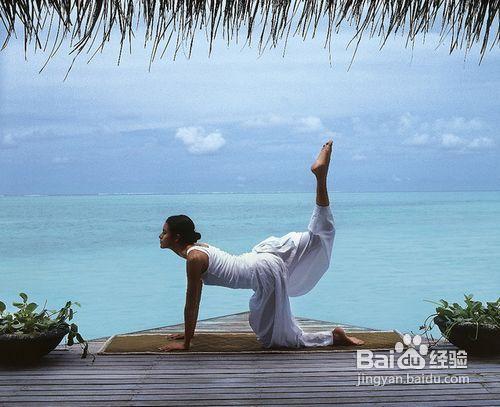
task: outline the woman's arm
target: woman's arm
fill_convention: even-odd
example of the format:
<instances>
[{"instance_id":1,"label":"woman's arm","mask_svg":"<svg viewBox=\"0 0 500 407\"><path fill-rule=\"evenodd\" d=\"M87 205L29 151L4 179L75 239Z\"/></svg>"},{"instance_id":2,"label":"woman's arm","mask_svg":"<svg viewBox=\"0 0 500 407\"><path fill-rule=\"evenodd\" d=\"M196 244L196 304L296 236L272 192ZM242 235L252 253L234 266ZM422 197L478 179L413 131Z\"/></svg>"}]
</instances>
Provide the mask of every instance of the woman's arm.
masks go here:
<instances>
[{"instance_id":1,"label":"woman's arm","mask_svg":"<svg viewBox=\"0 0 500 407\"><path fill-rule=\"evenodd\" d=\"M186 300L184 312L185 331L184 340L184 346L186 350L190 348L190 342L194 334L197 321L203 281L202 283L201 275L204 269L204 264L203 259L197 256L194 256L187 260L187 283Z\"/></svg>"}]
</instances>

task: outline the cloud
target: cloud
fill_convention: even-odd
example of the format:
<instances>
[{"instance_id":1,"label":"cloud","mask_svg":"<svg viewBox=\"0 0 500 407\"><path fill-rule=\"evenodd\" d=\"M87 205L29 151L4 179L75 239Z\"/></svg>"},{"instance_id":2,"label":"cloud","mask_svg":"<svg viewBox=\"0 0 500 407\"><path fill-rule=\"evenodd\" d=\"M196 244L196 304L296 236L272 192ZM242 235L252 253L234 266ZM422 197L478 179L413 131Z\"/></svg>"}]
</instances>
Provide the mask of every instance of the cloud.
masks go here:
<instances>
[{"instance_id":1,"label":"cloud","mask_svg":"<svg viewBox=\"0 0 500 407\"><path fill-rule=\"evenodd\" d=\"M441 136L441 145L447 148L455 148L462 147L467 144L465 140L462 138L451 133L446 133L442 135Z\"/></svg>"},{"instance_id":2,"label":"cloud","mask_svg":"<svg viewBox=\"0 0 500 407\"><path fill-rule=\"evenodd\" d=\"M0 149L6 149L18 147L16 141L12 135L13 134L8 133L4 135L3 135L1 139L0 140Z\"/></svg>"},{"instance_id":3,"label":"cloud","mask_svg":"<svg viewBox=\"0 0 500 407\"><path fill-rule=\"evenodd\" d=\"M287 126L300 133L309 133L327 131L320 117L314 116L283 116L275 114L271 114L266 116L262 116L245 120L240 124L245 127L262 128L280 126Z\"/></svg>"},{"instance_id":4,"label":"cloud","mask_svg":"<svg viewBox=\"0 0 500 407\"><path fill-rule=\"evenodd\" d=\"M495 145L494 140L488 137L481 136L481 137L468 138L451 133L446 133L439 135L432 136L425 134L416 134L404 140L402 144L410 146L427 146L439 148L444 148L450 150L460 151L486 149L493 147Z\"/></svg>"},{"instance_id":5,"label":"cloud","mask_svg":"<svg viewBox=\"0 0 500 407\"><path fill-rule=\"evenodd\" d=\"M448 119L440 118L430 122L420 120L415 116L407 112L399 117L396 125L398 133L404 137L402 144L407 146L441 148L452 151L463 152L474 150L488 149L494 147L495 143L492 138L485 136L471 136L470 133L481 131L486 127L484 122L477 118L468 119L461 117L453 117Z\"/></svg>"},{"instance_id":6,"label":"cloud","mask_svg":"<svg viewBox=\"0 0 500 407\"><path fill-rule=\"evenodd\" d=\"M479 148L489 148L494 146L495 145L494 140L488 137L476 137L469 143L468 147L474 149Z\"/></svg>"},{"instance_id":7,"label":"cloud","mask_svg":"<svg viewBox=\"0 0 500 407\"><path fill-rule=\"evenodd\" d=\"M480 119L476 118L470 119L468 120L462 117L453 117L449 119L438 119L434 121L432 125L434 130L438 132L463 132L474 131L483 129L484 125Z\"/></svg>"},{"instance_id":8,"label":"cloud","mask_svg":"<svg viewBox=\"0 0 500 407\"><path fill-rule=\"evenodd\" d=\"M52 163L59 164L64 164L70 162L70 159L66 156L57 156L52 158Z\"/></svg>"},{"instance_id":9,"label":"cloud","mask_svg":"<svg viewBox=\"0 0 500 407\"><path fill-rule=\"evenodd\" d=\"M216 131L206 134L204 128L197 126L191 126L189 127L184 127L178 128L175 137L181 140L187 148L188 152L192 154L208 154L218 150L227 142L219 131Z\"/></svg>"},{"instance_id":10,"label":"cloud","mask_svg":"<svg viewBox=\"0 0 500 407\"><path fill-rule=\"evenodd\" d=\"M455 116L448 118L439 118L430 122L426 121L422 121L419 117L409 112L406 112L400 116L398 120L398 130L400 134L405 134L409 131L413 131L418 128L420 132L445 133L455 133L475 131L484 129L486 127L484 122L479 118L468 119L460 116Z\"/></svg>"},{"instance_id":11,"label":"cloud","mask_svg":"<svg viewBox=\"0 0 500 407\"><path fill-rule=\"evenodd\" d=\"M366 155L362 154L355 154L352 156L352 160L355 161L363 161L367 159Z\"/></svg>"},{"instance_id":12,"label":"cloud","mask_svg":"<svg viewBox=\"0 0 500 407\"><path fill-rule=\"evenodd\" d=\"M405 113L399 117L397 129L399 134L404 134L409 130L413 129L415 126L415 118L411 113L407 112Z\"/></svg>"},{"instance_id":13,"label":"cloud","mask_svg":"<svg viewBox=\"0 0 500 407\"><path fill-rule=\"evenodd\" d=\"M495 145L494 140L488 137L481 136L470 139L458 136L452 133L446 133L441 136L441 145L446 148L450 149L454 149L462 152L468 150L488 149Z\"/></svg>"},{"instance_id":14,"label":"cloud","mask_svg":"<svg viewBox=\"0 0 500 407\"><path fill-rule=\"evenodd\" d=\"M313 132L322 131L324 128L323 124L320 118L313 116L306 116L308 117L303 117L298 119L296 125L296 130L300 132Z\"/></svg>"},{"instance_id":15,"label":"cloud","mask_svg":"<svg viewBox=\"0 0 500 407\"><path fill-rule=\"evenodd\" d=\"M273 114L269 114L271 115L265 116L257 117L245 120L241 124L242 126L247 127L252 127L256 128L265 127L282 126L290 124L290 119L279 115Z\"/></svg>"},{"instance_id":16,"label":"cloud","mask_svg":"<svg viewBox=\"0 0 500 407\"><path fill-rule=\"evenodd\" d=\"M431 138L428 134L422 133L424 134L416 134L403 141L403 144L413 146L422 146L427 145L431 142Z\"/></svg>"},{"instance_id":17,"label":"cloud","mask_svg":"<svg viewBox=\"0 0 500 407\"><path fill-rule=\"evenodd\" d=\"M429 146L440 147L452 150L457 150L461 151L479 149L487 149L495 146L494 140L492 138L481 136L482 137L467 138L451 133L445 133L443 134L431 137L427 134L417 134L403 141L403 144L411 146Z\"/></svg>"},{"instance_id":18,"label":"cloud","mask_svg":"<svg viewBox=\"0 0 500 407\"><path fill-rule=\"evenodd\" d=\"M47 126L41 125L37 128L28 126L26 128L18 127L17 128L11 127L9 129L4 135L0 135L0 149L15 148L24 146L29 143L52 142L64 139L70 138L74 139L80 136L85 137L97 133L104 136L104 132L95 130L94 132L86 132L81 128L73 130L56 125L52 126Z\"/></svg>"}]
</instances>

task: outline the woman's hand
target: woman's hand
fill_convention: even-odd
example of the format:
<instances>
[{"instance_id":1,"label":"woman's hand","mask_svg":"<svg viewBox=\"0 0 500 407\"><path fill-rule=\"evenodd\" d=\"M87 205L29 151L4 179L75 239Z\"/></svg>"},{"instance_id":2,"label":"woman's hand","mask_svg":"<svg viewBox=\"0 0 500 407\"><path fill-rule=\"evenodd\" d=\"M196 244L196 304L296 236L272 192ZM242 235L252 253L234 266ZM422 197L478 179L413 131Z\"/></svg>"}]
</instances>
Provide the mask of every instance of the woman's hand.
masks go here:
<instances>
[{"instance_id":1,"label":"woman's hand","mask_svg":"<svg viewBox=\"0 0 500 407\"><path fill-rule=\"evenodd\" d=\"M158 348L158 350L163 351L176 351L187 350L184 343L182 342L170 342Z\"/></svg>"},{"instance_id":2,"label":"woman's hand","mask_svg":"<svg viewBox=\"0 0 500 407\"><path fill-rule=\"evenodd\" d=\"M169 339L173 340L180 339L184 339L184 334L182 333L174 333L172 334L168 334L165 336Z\"/></svg>"}]
</instances>

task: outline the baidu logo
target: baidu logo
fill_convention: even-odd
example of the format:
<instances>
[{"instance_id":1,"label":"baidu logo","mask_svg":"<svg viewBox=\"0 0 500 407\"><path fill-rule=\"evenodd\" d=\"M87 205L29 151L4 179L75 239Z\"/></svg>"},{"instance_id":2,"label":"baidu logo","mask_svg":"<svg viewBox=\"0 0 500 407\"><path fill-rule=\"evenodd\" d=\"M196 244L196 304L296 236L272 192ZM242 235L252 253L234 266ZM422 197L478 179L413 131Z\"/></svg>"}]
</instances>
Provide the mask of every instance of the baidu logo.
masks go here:
<instances>
[{"instance_id":1,"label":"baidu logo","mask_svg":"<svg viewBox=\"0 0 500 407\"><path fill-rule=\"evenodd\" d=\"M427 355L428 351L428 348L426 344L422 344L422 339L420 335L416 335L412 338L408 333L403 336L403 343L399 342L395 343L395 351L400 355L397 360L397 366L401 369L423 369L425 366L425 360L423 356ZM404 345L408 346L408 350L404 351ZM416 348L416 347L418 347L418 352Z\"/></svg>"},{"instance_id":2,"label":"baidu logo","mask_svg":"<svg viewBox=\"0 0 500 407\"><path fill-rule=\"evenodd\" d=\"M403 341L395 344L394 350L390 350L389 355L385 354L375 354L370 350L357 350L357 369L387 368L394 368L396 362L396 366L401 369L424 369L426 362L424 356L428 354L428 346L422 343L422 339L420 335L416 335L412 338L411 334L404 334ZM405 345L408 347L405 351Z\"/></svg>"},{"instance_id":3,"label":"baidu logo","mask_svg":"<svg viewBox=\"0 0 500 407\"><path fill-rule=\"evenodd\" d=\"M376 352L369 350L357 350L357 369L415 369L467 368L467 354L465 350L434 349L430 350L427 344L423 344L421 336L416 334L413 338L410 334L404 334L401 341L397 342L393 349ZM429 373L412 374L408 371L403 375L369 374L358 372L358 381L357 386L369 384L379 386L404 383L410 384L431 383L469 383L469 377L465 375L436 375Z\"/></svg>"}]
</instances>

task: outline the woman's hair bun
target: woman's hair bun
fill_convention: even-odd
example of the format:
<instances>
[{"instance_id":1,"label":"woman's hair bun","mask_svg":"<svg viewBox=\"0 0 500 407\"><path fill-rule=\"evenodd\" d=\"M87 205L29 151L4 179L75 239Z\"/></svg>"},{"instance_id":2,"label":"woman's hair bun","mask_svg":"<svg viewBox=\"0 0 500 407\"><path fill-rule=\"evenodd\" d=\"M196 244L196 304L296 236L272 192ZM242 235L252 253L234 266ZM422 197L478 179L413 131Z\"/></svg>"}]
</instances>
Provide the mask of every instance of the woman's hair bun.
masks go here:
<instances>
[{"instance_id":1,"label":"woman's hair bun","mask_svg":"<svg viewBox=\"0 0 500 407\"><path fill-rule=\"evenodd\" d=\"M166 221L168 225L170 230L175 234L179 234L181 236L183 243L193 243L201 238L201 234L195 230L195 226L192 220L186 215L173 215L168 217Z\"/></svg>"}]
</instances>

